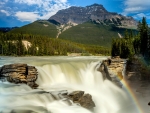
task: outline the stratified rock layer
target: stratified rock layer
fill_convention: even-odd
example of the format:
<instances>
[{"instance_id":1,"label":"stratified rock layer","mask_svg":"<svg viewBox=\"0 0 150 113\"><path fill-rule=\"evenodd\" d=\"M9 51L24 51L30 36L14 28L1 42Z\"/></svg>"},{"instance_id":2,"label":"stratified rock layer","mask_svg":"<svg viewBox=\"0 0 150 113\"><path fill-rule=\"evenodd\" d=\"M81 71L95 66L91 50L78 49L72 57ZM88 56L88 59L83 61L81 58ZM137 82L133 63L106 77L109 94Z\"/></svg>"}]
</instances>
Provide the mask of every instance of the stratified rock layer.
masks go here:
<instances>
[{"instance_id":1,"label":"stratified rock layer","mask_svg":"<svg viewBox=\"0 0 150 113\"><path fill-rule=\"evenodd\" d=\"M29 66L26 64L8 64L10 65L5 65L0 68L0 76L1 80L2 78L7 80L9 82L17 84L20 83L24 83L28 85L33 88L35 88L39 86L34 82L37 80L37 76L38 74L37 69L33 66Z\"/></svg>"}]
</instances>

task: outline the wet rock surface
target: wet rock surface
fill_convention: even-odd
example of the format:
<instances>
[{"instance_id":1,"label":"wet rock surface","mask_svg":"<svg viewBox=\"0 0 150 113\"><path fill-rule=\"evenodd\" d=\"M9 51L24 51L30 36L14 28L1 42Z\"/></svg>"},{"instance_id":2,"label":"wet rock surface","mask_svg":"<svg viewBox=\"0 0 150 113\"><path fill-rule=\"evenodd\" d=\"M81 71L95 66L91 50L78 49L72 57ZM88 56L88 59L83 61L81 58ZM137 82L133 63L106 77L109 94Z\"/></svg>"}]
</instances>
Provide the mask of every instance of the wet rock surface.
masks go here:
<instances>
[{"instance_id":1,"label":"wet rock surface","mask_svg":"<svg viewBox=\"0 0 150 113\"><path fill-rule=\"evenodd\" d=\"M66 90L62 90L58 91L48 91L50 92L45 91L41 91L35 92L41 94L47 93L55 100L61 100L67 104L67 105L71 106L75 104L76 105L81 106L89 110L93 110L94 106L95 108L96 106L93 100L91 95L89 94L84 93L84 91L72 91L70 94L70 91Z\"/></svg>"},{"instance_id":2,"label":"wet rock surface","mask_svg":"<svg viewBox=\"0 0 150 113\"><path fill-rule=\"evenodd\" d=\"M84 95L84 91L75 91L73 92L68 95L70 99L74 100L72 101L75 102L79 101L79 99Z\"/></svg>"},{"instance_id":3,"label":"wet rock surface","mask_svg":"<svg viewBox=\"0 0 150 113\"><path fill-rule=\"evenodd\" d=\"M84 91L75 91L69 94L68 95L69 99L71 99L74 103L78 103L79 104L83 107L87 109L92 110L95 106L95 104L93 100L92 101L92 96L89 94L85 94Z\"/></svg>"},{"instance_id":4,"label":"wet rock surface","mask_svg":"<svg viewBox=\"0 0 150 113\"><path fill-rule=\"evenodd\" d=\"M116 58L114 58L106 60L103 61L100 66L97 70L101 72L103 76L104 80L107 79L111 81L115 84L120 87L122 87L122 83L120 82L123 78L123 74L125 70L126 66L124 65L126 65L126 61L125 59L121 59L118 57Z\"/></svg>"},{"instance_id":5,"label":"wet rock surface","mask_svg":"<svg viewBox=\"0 0 150 113\"><path fill-rule=\"evenodd\" d=\"M32 88L35 88L39 86L34 82L36 81L38 76L37 76L38 74L37 69L33 66L28 66L27 64L23 64L17 63L19 64L13 64L5 65L0 68L0 79L3 80L7 80L9 82L17 84L19 83L23 83L28 85Z\"/></svg>"},{"instance_id":6,"label":"wet rock surface","mask_svg":"<svg viewBox=\"0 0 150 113\"><path fill-rule=\"evenodd\" d=\"M93 100L92 101L92 96L89 94L84 94L79 100L80 105L84 107L84 108L91 109L96 106L95 105L95 104Z\"/></svg>"}]
</instances>

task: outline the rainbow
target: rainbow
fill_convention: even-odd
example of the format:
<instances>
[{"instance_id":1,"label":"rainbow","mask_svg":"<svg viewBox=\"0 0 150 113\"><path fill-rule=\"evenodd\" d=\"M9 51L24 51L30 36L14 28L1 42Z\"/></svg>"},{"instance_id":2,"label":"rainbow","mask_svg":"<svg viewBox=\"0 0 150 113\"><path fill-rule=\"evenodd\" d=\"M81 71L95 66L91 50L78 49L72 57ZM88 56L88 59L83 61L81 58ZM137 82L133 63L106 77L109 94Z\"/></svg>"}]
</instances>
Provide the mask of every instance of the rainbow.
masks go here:
<instances>
[{"instance_id":1,"label":"rainbow","mask_svg":"<svg viewBox=\"0 0 150 113\"><path fill-rule=\"evenodd\" d=\"M145 113L142 108L141 105L140 105L138 100L135 94L131 88L126 80L125 74L126 70L126 64L127 63L123 64L123 68L124 67L121 73L117 73L117 78L120 79L121 82L125 88L128 94L134 103L133 103L137 108L137 112L135 113ZM124 60L125 62L127 61L125 60Z\"/></svg>"},{"instance_id":2,"label":"rainbow","mask_svg":"<svg viewBox=\"0 0 150 113\"><path fill-rule=\"evenodd\" d=\"M137 108L137 113L144 113L144 110L143 112L142 108L139 103L138 100L133 91L129 85L125 80L120 81L122 82L125 87L127 91L127 92L136 106Z\"/></svg>"}]
</instances>

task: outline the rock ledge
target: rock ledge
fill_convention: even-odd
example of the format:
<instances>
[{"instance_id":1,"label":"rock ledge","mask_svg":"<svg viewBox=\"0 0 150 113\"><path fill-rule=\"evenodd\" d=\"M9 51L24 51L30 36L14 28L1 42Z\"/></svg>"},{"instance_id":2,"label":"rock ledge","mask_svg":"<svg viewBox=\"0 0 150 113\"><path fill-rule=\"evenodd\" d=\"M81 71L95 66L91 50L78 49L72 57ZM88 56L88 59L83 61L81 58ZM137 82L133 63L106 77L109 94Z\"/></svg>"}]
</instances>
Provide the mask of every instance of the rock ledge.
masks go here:
<instances>
[{"instance_id":1,"label":"rock ledge","mask_svg":"<svg viewBox=\"0 0 150 113\"><path fill-rule=\"evenodd\" d=\"M37 76L38 74L37 69L33 66L28 66L27 64L23 64L17 63L18 64L13 64L5 65L0 68L0 79L4 81L8 80L6 81L17 84L19 83L23 83L28 85L32 88L35 88L39 86L34 82L36 81L38 76Z\"/></svg>"}]
</instances>

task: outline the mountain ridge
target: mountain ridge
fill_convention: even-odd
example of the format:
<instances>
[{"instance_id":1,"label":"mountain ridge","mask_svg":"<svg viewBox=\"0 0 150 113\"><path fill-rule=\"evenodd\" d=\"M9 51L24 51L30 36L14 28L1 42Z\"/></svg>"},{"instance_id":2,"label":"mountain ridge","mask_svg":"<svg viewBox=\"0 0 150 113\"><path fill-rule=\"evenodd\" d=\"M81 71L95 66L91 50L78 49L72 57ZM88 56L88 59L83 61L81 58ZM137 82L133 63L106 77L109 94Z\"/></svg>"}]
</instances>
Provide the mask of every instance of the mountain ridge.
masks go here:
<instances>
[{"instance_id":1,"label":"mountain ridge","mask_svg":"<svg viewBox=\"0 0 150 113\"><path fill-rule=\"evenodd\" d=\"M60 10L54 15L52 16L48 19L50 22L54 22L58 24L64 25L66 24L70 24L70 23L75 25L80 24L81 24L90 20L95 21L102 24L114 24L118 26L136 26L137 24L137 22L131 17L124 16L120 14L113 12L109 12L102 6L104 5L98 4L94 4L84 7L82 7L72 6L66 9Z\"/></svg>"},{"instance_id":2,"label":"mountain ridge","mask_svg":"<svg viewBox=\"0 0 150 113\"><path fill-rule=\"evenodd\" d=\"M90 45L96 45L110 48L112 38L123 38L124 32L126 29L131 30L131 25L136 25L136 21L131 17L126 17L119 14L113 12L113 13L108 12L103 6L103 5L98 4L94 4L89 6L83 7L79 7L75 6L65 9L59 11L54 15L47 20L38 20L32 23L17 29L15 29L8 33L14 33L31 34L36 35L47 36L51 38L59 38L65 40L67 40L78 43ZM90 18L85 18L83 19L81 18L85 16L89 17ZM136 30L134 29L133 29L135 33L136 35Z\"/></svg>"}]
</instances>

